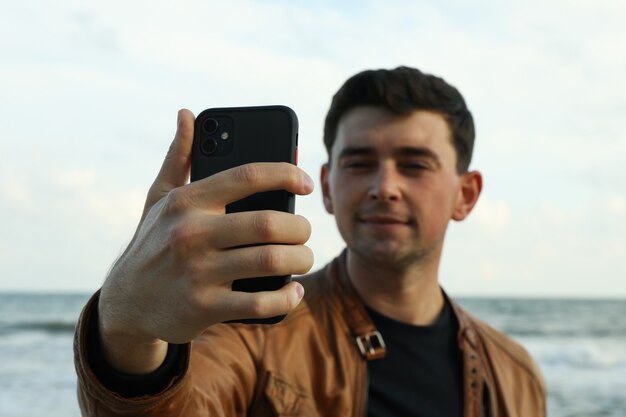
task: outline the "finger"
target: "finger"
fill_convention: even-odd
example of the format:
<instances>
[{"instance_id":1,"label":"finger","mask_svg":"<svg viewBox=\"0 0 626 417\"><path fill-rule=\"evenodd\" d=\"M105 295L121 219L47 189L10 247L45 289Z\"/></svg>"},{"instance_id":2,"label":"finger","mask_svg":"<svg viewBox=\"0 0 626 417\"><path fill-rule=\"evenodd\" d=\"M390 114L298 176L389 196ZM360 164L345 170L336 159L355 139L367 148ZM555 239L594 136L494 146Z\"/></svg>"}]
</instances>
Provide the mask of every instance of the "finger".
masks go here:
<instances>
[{"instance_id":1,"label":"finger","mask_svg":"<svg viewBox=\"0 0 626 417\"><path fill-rule=\"evenodd\" d=\"M198 211L194 212L183 221L170 226L168 230L168 242L169 250L183 262L192 257L205 260L211 258L206 254L217 252L221 258L223 251L256 245L302 245L309 239L311 232L311 226L307 219L301 216L277 211L266 210L262 211L234 213L223 215L208 215L204 212Z\"/></svg>"},{"instance_id":2,"label":"finger","mask_svg":"<svg viewBox=\"0 0 626 417\"><path fill-rule=\"evenodd\" d=\"M212 280L212 284L223 284L237 279L274 276L297 275L304 274L310 270L313 264L313 253L310 248L303 245L258 245L215 252L210 256L206 256L193 265L194 274L202 275L202 279Z\"/></svg>"},{"instance_id":3,"label":"finger","mask_svg":"<svg viewBox=\"0 0 626 417\"><path fill-rule=\"evenodd\" d=\"M295 245L304 244L311 236L311 226L308 220L302 216L276 211L263 211L236 213L232 213L222 217L219 224L210 221L208 225L211 245L216 248L224 249L256 244L272 244Z\"/></svg>"},{"instance_id":4,"label":"finger","mask_svg":"<svg viewBox=\"0 0 626 417\"><path fill-rule=\"evenodd\" d=\"M155 180L151 191L160 198L173 189L182 186L186 184L189 175L194 129L194 116L192 112L186 109L182 109L178 112L177 127L177 131L164 160L160 170Z\"/></svg>"},{"instance_id":5,"label":"finger","mask_svg":"<svg viewBox=\"0 0 626 417\"><path fill-rule=\"evenodd\" d=\"M252 318L266 318L286 314L293 310L299 303L302 299L304 294L304 289L300 283L293 281L278 290L254 293L234 292L225 293L218 302L220 310L225 312L228 317L227 320Z\"/></svg>"},{"instance_id":6,"label":"finger","mask_svg":"<svg viewBox=\"0 0 626 417\"><path fill-rule=\"evenodd\" d=\"M192 183L185 187L186 200L190 201L199 207L207 207L215 209L222 209L226 205L258 192L277 190L285 190L296 194L303 195L311 193L313 189L313 180L302 170L291 163L264 163L260 162L243 165L220 172L204 179Z\"/></svg>"}]
</instances>

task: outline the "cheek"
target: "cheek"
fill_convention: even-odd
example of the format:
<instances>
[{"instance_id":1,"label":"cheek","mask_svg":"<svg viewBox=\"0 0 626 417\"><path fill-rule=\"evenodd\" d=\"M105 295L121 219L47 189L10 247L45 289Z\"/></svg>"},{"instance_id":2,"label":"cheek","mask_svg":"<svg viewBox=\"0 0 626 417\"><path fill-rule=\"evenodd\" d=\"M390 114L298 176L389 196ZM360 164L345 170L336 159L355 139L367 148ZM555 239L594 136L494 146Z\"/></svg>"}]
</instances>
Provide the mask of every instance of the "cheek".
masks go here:
<instances>
[{"instance_id":1,"label":"cheek","mask_svg":"<svg viewBox=\"0 0 626 417\"><path fill-rule=\"evenodd\" d=\"M449 179L445 181L440 181L431 184L421 192L418 196L421 209L422 220L424 228L431 229L435 232L446 228L448 222L453 214L457 198L455 190L456 186L453 180ZM420 198L428 196L428 198Z\"/></svg>"},{"instance_id":2,"label":"cheek","mask_svg":"<svg viewBox=\"0 0 626 417\"><path fill-rule=\"evenodd\" d=\"M338 180L333 183L333 186L331 192L333 211L336 218L344 223L342 227L350 227L349 223L363 201L361 188L357 182L351 181L344 181Z\"/></svg>"},{"instance_id":3,"label":"cheek","mask_svg":"<svg viewBox=\"0 0 626 417\"><path fill-rule=\"evenodd\" d=\"M333 203L334 215L337 217L345 218L350 216L355 209L351 197L350 193L346 192L342 188L338 188L333 194Z\"/></svg>"},{"instance_id":4,"label":"cheek","mask_svg":"<svg viewBox=\"0 0 626 417\"><path fill-rule=\"evenodd\" d=\"M332 183L331 195L335 206L347 206L357 204L361 201L363 192L362 194L361 190L363 187L363 183L352 178L349 179L342 176L342 177L334 179Z\"/></svg>"},{"instance_id":5,"label":"cheek","mask_svg":"<svg viewBox=\"0 0 626 417\"><path fill-rule=\"evenodd\" d=\"M355 211L354 204L351 203L349 198L348 193L342 192L342 188L339 184L335 184L336 186L331 194L332 198L333 215L337 229L344 241L352 241L352 237L354 232L354 228L353 215Z\"/></svg>"}]
</instances>

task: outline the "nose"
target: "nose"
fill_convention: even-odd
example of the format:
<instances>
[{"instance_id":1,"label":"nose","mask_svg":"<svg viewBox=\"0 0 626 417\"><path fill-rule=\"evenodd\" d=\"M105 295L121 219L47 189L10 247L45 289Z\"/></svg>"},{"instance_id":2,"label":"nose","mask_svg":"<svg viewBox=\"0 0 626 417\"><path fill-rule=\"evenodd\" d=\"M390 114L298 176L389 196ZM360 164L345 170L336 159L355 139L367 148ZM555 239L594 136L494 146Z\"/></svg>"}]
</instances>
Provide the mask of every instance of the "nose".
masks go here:
<instances>
[{"instance_id":1,"label":"nose","mask_svg":"<svg viewBox=\"0 0 626 417\"><path fill-rule=\"evenodd\" d=\"M375 175L373 178L368 195L369 199L376 201L381 201L392 202L399 201L401 197L400 183L398 175L394 165L390 163L385 164L381 164Z\"/></svg>"}]
</instances>

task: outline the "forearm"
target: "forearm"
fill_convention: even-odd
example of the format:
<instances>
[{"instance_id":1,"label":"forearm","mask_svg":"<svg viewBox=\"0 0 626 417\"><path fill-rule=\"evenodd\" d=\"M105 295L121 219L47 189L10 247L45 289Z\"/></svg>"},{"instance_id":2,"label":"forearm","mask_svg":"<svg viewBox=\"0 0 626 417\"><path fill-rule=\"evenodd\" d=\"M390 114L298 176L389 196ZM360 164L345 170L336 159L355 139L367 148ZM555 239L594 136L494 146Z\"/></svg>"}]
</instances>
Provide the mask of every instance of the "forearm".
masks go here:
<instances>
[{"instance_id":1,"label":"forearm","mask_svg":"<svg viewBox=\"0 0 626 417\"><path fill-rule=\"evenodd\" d=\"M244 328L247 334L245 343L234 327L223 325L210 329L193 342L194 349L189 344L177 345L177 353L172 354L171 347L163 366L147 377L127 375L120 380L114 371L108 370L100 352L93 347L97 344L97 316L98 294L96 294L85 307L79 321L74 342L76 371L78 376L78 395L82 416L166 416L170 417L192 415L237 415L237 410L245 409L252 399L257 377L255 364L262 344L261 333Z\"/></svg>"},{"instance_id":2,"label":"forearm","mask_svg":"<svg viewBox=\"0 0 626 417\"><path fill-rule=\"evenodd\" d=\"M81 411L84 416L151 415L172 415L167 413L159 414L157 404L174 403L182 404L179 399L189 397L184 391L190 389L185 382L189 365L190 345L171 345L165 363L156 371L144 376L124 374L109 366L103 357L99 344L97 309L99 293L96 293L84 309L79 320L74 343L75 362L78 379L78 394Z\"/></svg>"}]
</instances>

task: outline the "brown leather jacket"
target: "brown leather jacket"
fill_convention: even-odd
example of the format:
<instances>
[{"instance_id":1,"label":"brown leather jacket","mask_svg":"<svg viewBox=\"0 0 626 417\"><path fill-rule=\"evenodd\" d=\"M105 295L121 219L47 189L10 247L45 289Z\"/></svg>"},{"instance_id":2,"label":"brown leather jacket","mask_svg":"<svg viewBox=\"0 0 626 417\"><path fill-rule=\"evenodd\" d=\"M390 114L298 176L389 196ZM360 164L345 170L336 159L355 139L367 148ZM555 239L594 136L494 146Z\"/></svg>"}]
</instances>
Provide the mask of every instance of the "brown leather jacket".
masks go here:
<instances>
[{"instance_id":1,"label":"brown leather jacket","mask_svg":"<svg viewBox=\"0 0 626 417\"><path fill-rule=\"evenodd\" d=\"M96 297L87 305L81 317L75 339L75 356L78 379L78 393L81 412L88 416L360 416L366 415L368 385L367 380L367 361L385 356L378 334L347 277L344 253L320 271L303 278L306 291L305 300L278 325L214 325L193 342L185 358L185 372L173 379L167 389L157 395L137 398L124 398L104 387L95 376L87 359L86 345L89 319L97 304ZM502 334L467 313L452 301L453 309L459 322L458 342L464 365L464 408L466 417L542 417L546 415L545 387L539 369L523 348Z\"/></svg>"}]
</instances>

